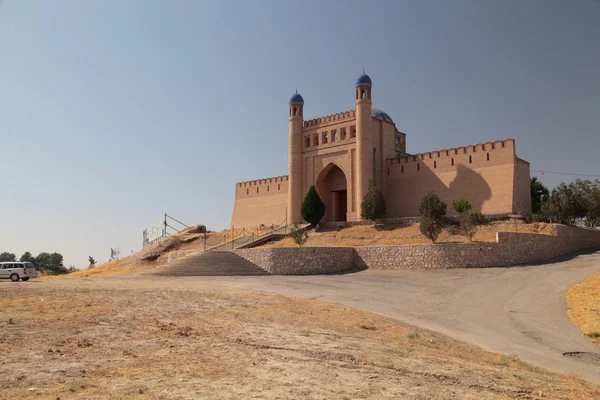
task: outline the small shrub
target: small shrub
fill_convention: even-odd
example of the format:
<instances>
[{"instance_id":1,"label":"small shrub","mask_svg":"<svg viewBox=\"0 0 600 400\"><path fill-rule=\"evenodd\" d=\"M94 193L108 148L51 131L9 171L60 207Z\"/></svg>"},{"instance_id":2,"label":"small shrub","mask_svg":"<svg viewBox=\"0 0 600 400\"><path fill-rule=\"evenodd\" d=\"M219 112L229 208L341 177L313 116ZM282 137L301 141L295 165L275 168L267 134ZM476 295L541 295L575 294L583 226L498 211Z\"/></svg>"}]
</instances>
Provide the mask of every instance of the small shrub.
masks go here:
<instances>
[{"instance_id":1,"label":"small shrub","mask_svg":"<svg viewBox=\"0 0 600 400\"><path fill-rule=\"evenodd\" d=\"M600 332L591 332L585 335L589 336L587 337L594 338L600 338Z\"/></svg>"},{"instance_id":2,"label":"small shrub","mask_svg":"<svg viewBox=\"0 0 600 400\"><path fill-rule=\"evenodd\" d=\"M440 220L437 220L430 217L422 216L420 222L420 227L419 225L420 232L434 243L436 242L439 236L443 229L443 225Z\"/></svg>"},{"instance_id":3,"label":"small shrub","mask_svg":"<svg viewBox=\"0 0 600 400\"><path fill-rule=\"evenodd\" d=\"M303 219L314 227L319 223L325 214L326 209L325 205L321 199L314 185L312 185L309 190L302 204L301 209L301 214Z\"/></svg>"},{"instance_id":4,"label":"small shrub","mask_svg":"<svg viewBox=\"0 0 600 400\"><path fill-rule=\"evenodd\" d=\"M452 204L452 208L460 215L471 210L472 206L471 202L463 197L462 196L459 200L455 200Z\"/></svg>"},{"instance_id":5,"label":"small shrub","mask_svg":"<svg viewBox=\"0 0 600 400\"><path fill-rule=\"evenodd\" d=\"M422 216L420 222L420 232L434 243L436 242L439 236L443 229L443 225L438 221L429 217Z\"/></svg>"},{"instance_id":6,"label":"small shrub","mask_svg":"<svg viewBox=\"0 0 600 400\"><path fill-rule=\"evenodd\" d=\"M9 325L14 325L15 323L15 322L14 318L9 318L7 322L8 322Z\"/></svg>"},{"instance_id":7,"label":"small shrub","mask_svg":"<svg viewBox=\"0 0 600 400\"><path fill-rule=\"evenodd\" d=\"M497 364L495 365L503 366L507 367L511 365L511 363L516 363L520 361L519 357L515 355L511 355L509 356L505 355L501 355L499 361L495 363Z\"/></svg>"},{"instance_id":8,"label":"small shrub","mask_svg":"<svg viewBox=\"0 0 600 400\"><path fill-rule=\"evenodd\" d=\"M510 365L510 357L503 355L500 359L496 364L497 365L507 367Z\"/></svg>"},{"instance_id":9,"label":"small shrub","mask_svg":"<svg viewBox=\"0 0 600 400\"><path fill-rule=\"evenodd\" d=\"M452 235L456 235L459 234L459 230L454 226L452 226L447 229L448 234Z\"/></svg>"},{"instance_id":10,"label":"small shrub","mask_svg":"<svg viewBox=\"0 0 600 400\"><path fill-rule=\"evenodd\" d=\"M291 230L290 236L299 247L303 247L301 246L306 243L308 239L308 235L306 231L300 228L298 224L294 224Z\"/></svg>"},{"instance_id":11,"label":"small shrub","mask_svg":"<svg viewBox=\"0 0 600 400\"><path fill-rule=\"evenodd\" d=\"M439 219L443 219L446 214L447 205L441 201L439 197L435 193L431 192L423 197L419 207L419 211L421 215L428 216Z\"/></svg>"},{"instance_id":12,"label":"small shrub","mask_svg":"<svg viewBox=\"0 0 600 400\"><path fill-rule=\"evenodd\" d=\"M486 217L480 212L473 212L475 213L471 213L473 219L473 223L478 226L486 224L488 222Z\"/></svg>"},{"instance_id":13,"label":"small shrub","mask_svg":"<svg viewBox=\"0 0 600 400\"><path fill-rule=\"evenodd\" d=\"M418 332L411 332L407 335L408 339L418 339L420 336Z\"/></svg>"},{"instance_id":14,"label":"small shrub","mask_svg":"<svg viewBox=\"0 0 600 400\"><path fill-rule=\"evenodd\" d=\"M469 212L464 212L460 217L460 230L463 235L468 238L469 241L472 241L475 234L478 228L475 222L474 214Z\"/></svg>"},{"instance_id":15,"label":"small shrub","mask_svg":"<svg viewBox=\"0 0 600 400\"><path fill-rule=\"evenodd\" d=\"M364 325L365 324L361 325L361 329L367 330L371 330L374 331L378 329L374 326Z\"/></svg>"},{"instance_id":16,"label":"small shrub","mask_svg":"<svg viewBox=\"0 0 600 400\"><path fill-rule=\"evenodd\" d=\"M364 219L373 220L377 220L383 218L386 214L387 210L386 206L385 199L381 191L377 189L373 181L369 181L368 191L362 200L361 207L361 217Z\"/></svg>"},{"instance_id":17,"label":"small shrub","mask_svg":"<svg viewBox=\"0 0 600 400\"><path fill-rule=\"evenodd\" d=\"M441 201L437 195L432 192L423 197L418 211L421 213L420 226L420 230L423 235L431 240L434 244L443 228L444 218L445 218L447 205Z\"/></svg>"}]
</instances>

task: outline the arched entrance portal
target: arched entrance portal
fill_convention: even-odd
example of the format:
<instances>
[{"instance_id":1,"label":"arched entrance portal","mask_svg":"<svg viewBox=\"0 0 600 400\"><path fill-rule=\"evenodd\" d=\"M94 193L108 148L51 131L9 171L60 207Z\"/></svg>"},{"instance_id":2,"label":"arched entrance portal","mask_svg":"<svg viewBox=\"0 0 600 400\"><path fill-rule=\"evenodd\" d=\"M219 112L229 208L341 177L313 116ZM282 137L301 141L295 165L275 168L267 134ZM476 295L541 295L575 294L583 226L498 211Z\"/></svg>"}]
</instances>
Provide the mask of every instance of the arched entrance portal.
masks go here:
<instances>
[{"instance_id":1,"label":"arched entrance portal","mask_svg":"<svg viewBox=\"0 0 600 400\"><path fill-rule=\"evenodd\" d=\"M323 220L324 222L343 221L347 221L347 205L348 201L347 190L347 181L344 173L336 164L329 164L320 173L315 185L318 193L327 208Z\"/></svg>"}]
</instances>

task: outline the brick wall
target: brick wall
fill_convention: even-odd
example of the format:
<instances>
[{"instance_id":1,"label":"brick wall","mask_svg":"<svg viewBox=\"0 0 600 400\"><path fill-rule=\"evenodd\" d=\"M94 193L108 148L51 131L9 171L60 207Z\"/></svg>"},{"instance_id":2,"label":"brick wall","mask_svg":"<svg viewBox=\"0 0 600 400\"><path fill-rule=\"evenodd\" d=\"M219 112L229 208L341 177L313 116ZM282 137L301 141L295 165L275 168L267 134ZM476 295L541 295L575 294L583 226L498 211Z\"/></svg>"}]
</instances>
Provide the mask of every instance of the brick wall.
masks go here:
<instances>
[{"instance_id":1,"label":"brick wall","mask_svg":"<svg viewBox=\"0 0 600 400\"><path fill-rule=\"evenodd\" d=\"M516 159L514 139L507 140L431 152L387 160L385 179L385 194L388 216L392 218L418 216L419 205L424 195L433 191L446 203L450 214L454 212L451 208L452 201L464 196L473 204L473 211L488 214L514 213L515 186L514 182ZM524 176L529 171L528 166L522 170ZM527 186L526 192L530 193Z\"/></svg>"},{"instance_id":2,"label":"brick wall","mask_svg":"<svg viewBox=\"0 0 600 400\"><path fill-rule=\"evenodd\" d=\"M517 158L515 168L514 191L513 212L524 215L530 215L532 210L531 210L530 171L530 166L528 162Z\"/></svg>"},{"instance_id":3,"label":"brick wall","mask_svg":"<svg viewBox=\"0 0 600 400\"><path fill-rule=\"evenodd\" d=\"M267 226L274 225L278 225L284 223L286 219L286 211L288 204L289 185L288 176L282 176L246 182L241 182L236 184L236 190L234 208L231 223L235 228L254 228L258 227L262 224Z\"/></svg>"}]
</instances>

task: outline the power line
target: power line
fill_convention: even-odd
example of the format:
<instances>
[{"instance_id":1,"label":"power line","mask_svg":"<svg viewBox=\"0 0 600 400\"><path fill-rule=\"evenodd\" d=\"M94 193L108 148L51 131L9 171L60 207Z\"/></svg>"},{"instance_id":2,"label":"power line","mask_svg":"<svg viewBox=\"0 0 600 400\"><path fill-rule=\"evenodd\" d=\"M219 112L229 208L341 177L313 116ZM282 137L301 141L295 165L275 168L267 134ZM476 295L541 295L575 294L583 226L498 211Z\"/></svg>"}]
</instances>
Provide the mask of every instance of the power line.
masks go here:
<instances>
[{"instance_id":1,"label":"power line","mask_svg":"<svg viewBox=\"0 0 600 400\"><path fill-rule=\"evenodd\" d=\"M535 170L531 170L531 172L538 172L544 174L552 174L563 175L576 176L595 177L600 177L600 175L594 174L584 174L576 173L556 172L551 171Z\"/></svg>"}]
</instances>

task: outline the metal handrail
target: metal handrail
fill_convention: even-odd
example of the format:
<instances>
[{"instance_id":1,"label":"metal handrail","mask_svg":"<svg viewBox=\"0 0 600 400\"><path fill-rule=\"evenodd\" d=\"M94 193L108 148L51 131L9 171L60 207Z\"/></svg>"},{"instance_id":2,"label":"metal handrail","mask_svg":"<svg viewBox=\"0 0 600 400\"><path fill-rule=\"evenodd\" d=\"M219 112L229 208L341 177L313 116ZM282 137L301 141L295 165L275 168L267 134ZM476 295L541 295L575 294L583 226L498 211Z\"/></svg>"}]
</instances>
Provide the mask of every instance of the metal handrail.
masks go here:
<instances>
[{"instance_id":1,"label":"metal handrail","mask_svg":"<svg viewBox=\"0 0 600 400\"><path fill-rule=\"evenodd\" d=\"M234 231L232 230L231 240L226 240L222 243L220 242L227 238L224 235L223 239L214 245L205 249L205 251L210 251L220 247L224 247L230 243L231 243L231 249L236 249L236 242L238 242L245 237L251 239L241 244L246 244L253 241L261 239L269 235L273 234L279 230L283 229L283 235L287 234L287 219L280 224L276 225L272 225L271 229L267 232L259 235L258 233L261 228L256 228L255 233L249 234L248 235L244 234L246 231L250 231L246 228L243 228L239 235L238 234L236 238Z\"/></svg>"}]
</instances>

